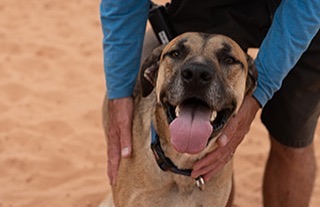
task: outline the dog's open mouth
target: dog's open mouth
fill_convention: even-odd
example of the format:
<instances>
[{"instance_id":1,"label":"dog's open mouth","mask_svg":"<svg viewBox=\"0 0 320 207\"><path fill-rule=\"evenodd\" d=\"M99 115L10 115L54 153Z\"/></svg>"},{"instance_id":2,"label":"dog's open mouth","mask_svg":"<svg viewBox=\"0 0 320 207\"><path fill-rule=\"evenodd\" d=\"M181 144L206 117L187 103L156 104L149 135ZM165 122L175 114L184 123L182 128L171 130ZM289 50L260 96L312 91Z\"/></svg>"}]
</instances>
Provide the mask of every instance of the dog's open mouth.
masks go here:
<instances>
[{"instance_id":1,"label":"dog's open mouth","mask_svg":"<svg viewBox=\"0 0 320 207\"><path fill-rule=\"evenodd\" d=\"M236 107L230 106L226 107L221 110L217 110L210 106L205 102L197 98L191 98L184 101L180 104L176 106L173 106L169 104L167 106L167 114L170 127L171 142L176 150L181 153L196 154L202 151L207 145L211 138L217 136L224 126L228 119L229 119L235 108Z\"/></svg>"}]
</instances>

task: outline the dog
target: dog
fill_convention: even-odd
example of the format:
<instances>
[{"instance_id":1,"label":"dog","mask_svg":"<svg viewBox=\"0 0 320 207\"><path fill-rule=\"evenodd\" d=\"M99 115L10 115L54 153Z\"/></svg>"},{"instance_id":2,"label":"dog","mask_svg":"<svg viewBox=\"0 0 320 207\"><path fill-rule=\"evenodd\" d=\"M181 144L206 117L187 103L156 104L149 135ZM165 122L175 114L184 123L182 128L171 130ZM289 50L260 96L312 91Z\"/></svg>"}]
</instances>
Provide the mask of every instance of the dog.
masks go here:
<instances>
[{"instance_id":1,"label":"dog","mask_svg":"<svg viewBox=\"0 0 320 207\"><path fill-rule=\"evenodd\" d=\"M190 177L192 167L195 162L217 147L216 139L230 118L236 114L245 96L252 93L256 86L257 72L251 57L245 53L235 41L223 35L190 32L180 35L164 46L160 46L154 50L142 65L134 92L134 110L132 132L132 144L133 150L131 159L121 159L116 184L112 188L113 202L116 207L199 207L214 206L221 207L230 205L232 200L232 159L209 181L205 183L201 176L195 180ZM104 124L111 120L106 120L106 113L104 113ZM105 103L104 109L108 108Z\"/></svg>"}]
</instances>

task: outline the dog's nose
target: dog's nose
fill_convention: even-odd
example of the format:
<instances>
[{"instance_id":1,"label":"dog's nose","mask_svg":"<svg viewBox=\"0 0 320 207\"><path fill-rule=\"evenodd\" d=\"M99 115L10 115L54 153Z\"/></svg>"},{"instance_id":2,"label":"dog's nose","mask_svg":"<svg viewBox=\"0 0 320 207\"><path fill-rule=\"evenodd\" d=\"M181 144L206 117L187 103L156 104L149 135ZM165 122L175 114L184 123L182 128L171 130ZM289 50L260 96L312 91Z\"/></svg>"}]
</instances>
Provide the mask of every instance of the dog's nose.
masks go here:
<instances>
[{"instance_id":1,"label":"dog's nose","mask_svg":"<svg viewBox=\"0 0 320 207\"><path fill-rule=\"evenodd\" d=\"M182 81L188 84L200 86L206 85L210 83L213 78L213 70L209 66L202 64L191 64L181 69L183 70L181 72Z\"/></svg>"}]
</instances>

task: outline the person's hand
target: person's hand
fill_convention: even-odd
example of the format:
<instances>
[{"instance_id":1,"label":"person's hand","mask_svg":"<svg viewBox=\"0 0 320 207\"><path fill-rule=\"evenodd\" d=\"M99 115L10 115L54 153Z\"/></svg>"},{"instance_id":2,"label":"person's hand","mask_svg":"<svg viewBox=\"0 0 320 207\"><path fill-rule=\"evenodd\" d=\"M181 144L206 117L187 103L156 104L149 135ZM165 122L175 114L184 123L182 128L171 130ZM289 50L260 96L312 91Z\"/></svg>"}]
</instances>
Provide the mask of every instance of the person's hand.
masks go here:
<instances>
[{"instance_id":1,"label":"person's hand","mask_svg":"<svg viewBox=\"0 0 320 207\"><path fill-rule=\"evenodd\" d=\"M117 99L108 100L107 114L108 119L106 132L107 142L108 167L108 175L111 185L115 185L120 161L121 157L126 158L130 157L132 152L131 139L132 120L133 112L133 98L129 97Z\"/></svg>"},{"instance_id":2,"label":"person's hand","mask_svg":"<svg viewBox=\"0 0 320 207\"><path fill-rule=\"evenodd\" d=\"M216 149L209 153L194 164L192 173L191 177L196 178L201 175L206 182L217 173L232 157L236 149L243 139L249 130L251 124L256 114L260 107L260 105L255 98L254 99L251 95L247 95L244 100L237 114L233 117L230 120L223 130L217 141L219 146Z\"/></svg>"}]
</instances>

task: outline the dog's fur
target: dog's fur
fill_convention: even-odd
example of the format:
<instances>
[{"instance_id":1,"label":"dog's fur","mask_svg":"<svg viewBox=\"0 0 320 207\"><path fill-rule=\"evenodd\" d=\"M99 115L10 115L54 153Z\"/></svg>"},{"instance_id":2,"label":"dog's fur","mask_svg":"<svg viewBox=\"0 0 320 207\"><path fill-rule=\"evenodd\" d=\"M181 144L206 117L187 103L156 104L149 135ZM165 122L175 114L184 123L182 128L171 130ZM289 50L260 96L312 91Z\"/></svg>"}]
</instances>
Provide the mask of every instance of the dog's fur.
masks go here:
<instances>
[{"instance_id":1,"label":"dog's fur","mask_svg":"<svg viewBox=\"0 0 320 207\"><path fill-rule=\"evenodd\" d=\"M172 145L170 139L170 133L166 107L169 104L176 107L186 100L196 98L204 102L213 110L220 111L226 108L232 110L227 119L236 114L246 94L252 93L256 83L257 73L252 60L234 41L227 37L220 35L211 35L200 33L186 33L179 36L166 45L155 49L142 66L134 97L134 111L132 135L133 139L133 153L131 159L121 159L116 185L112 187L113 199L116 207L148 207L152 206L161 207L175 207L226 206L230 196L232 187L232 160L223 167L210 181L206 182L204 191L199 190L195 185L195 181L190 177L162 171L158 166L150 147L151 138L150 127L152 122L160 138L162 148L166 156L170 158L177 167L183 169L192 169L194 162L202 157L216 147L215 139L223 127L212 134L206 146L202 151L190 154L178 152ZM185 84L186 80L190 80L190 74L196 76L192 70L198 67L202 68L200 76L194 77L202 80L193 80L192 86ZM106 120L106 114L104 111L104 124L111 120ZM186 74L182 74L185 69L189 70ZM108 108L105 103L104 109Z\"/></svg>"}]
</instances>

